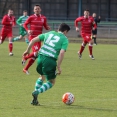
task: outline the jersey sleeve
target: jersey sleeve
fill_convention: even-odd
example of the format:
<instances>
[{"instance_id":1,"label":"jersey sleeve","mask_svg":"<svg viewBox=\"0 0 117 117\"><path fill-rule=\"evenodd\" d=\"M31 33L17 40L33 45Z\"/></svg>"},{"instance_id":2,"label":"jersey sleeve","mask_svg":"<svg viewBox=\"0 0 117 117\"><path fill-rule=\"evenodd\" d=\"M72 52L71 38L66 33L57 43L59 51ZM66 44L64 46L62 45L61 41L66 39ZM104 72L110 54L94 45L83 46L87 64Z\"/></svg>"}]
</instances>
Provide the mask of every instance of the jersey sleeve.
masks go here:
<instances>
[{"instance_id":1,"label":"jersey sleeve","mask_svg":"<svg viewBox=\"0 0 117 117\"><path fill-rule=\"evenodd\" d=\"M75 20L75 25L74 23L75 27L78 27L78 22L81 22L82 20L82 18L80 17Z\"/></svg>"},{"instance_id":2,"label":"jersey sleeve","mask_svg":"<svg viewBox=\"0 0 117 117\"><path fill-rule=\"evenodd\" d=\"M40 41L44 41L45 35L46 34L40 34L38 37Z\"/></svg>"},{"instance_id":3,"label":"jersey sleeve","mask_svg":"<svg viewBox=\"0 0 117 117\"><path fill-rule=\"evenodd\" d=\"M48 28L47 20L45 16L44 21L44 27L46 30L50 30Z\"/></svg>"},{"instance_id":4,"label":"jersey sleeve","mask_svg":"<svg viewBox=\"0 0 117 117\"><path fill-rule=\"evenodd\" d=\"M11 23L7 21L7 17L5 15L2 20L2 25L9 25Z\"/></svg>"},{"instance_id":5,"label":"jersey sleeve","mask_svg":"<svg viewBox=\"0 0 117 117\"><path fill-rule=\"evenodd\" d=\"M25 22L23 25L23 26L27 31L28 29L28 24L30 24L31 17L29 17Z\"/></svg>"},{"instance_id":6,"label":"jersey sleeve","mask_svg":"<svg viewBox=\"0 0 117 117\"><path fill-rule=\"evenodd\" d=\"M67 38L66 38L62 45L62 48L60 48L66 51L68 46L68 42L69 43Z\"/></svg>"},{"instance_id":7,"label":"jersey sleeve","mask_svg":"<svg viewBox=\"0 0 117 117\"><path fill-rule=\"evenodd\" d=\"M16 24L16 18L14 16L13 25L14 27Z\"/></svg>"},{"instance_id":8,"label":"jersey sleeve","mask_svg":"<svg viewBox=\"0 0 117 117\"><path fill-rule=\"evenodd\" d=\"M22 20L21 16L19 19L17 19L16 23L19 25L21 25Z\"/></svg>"}]
</instances>

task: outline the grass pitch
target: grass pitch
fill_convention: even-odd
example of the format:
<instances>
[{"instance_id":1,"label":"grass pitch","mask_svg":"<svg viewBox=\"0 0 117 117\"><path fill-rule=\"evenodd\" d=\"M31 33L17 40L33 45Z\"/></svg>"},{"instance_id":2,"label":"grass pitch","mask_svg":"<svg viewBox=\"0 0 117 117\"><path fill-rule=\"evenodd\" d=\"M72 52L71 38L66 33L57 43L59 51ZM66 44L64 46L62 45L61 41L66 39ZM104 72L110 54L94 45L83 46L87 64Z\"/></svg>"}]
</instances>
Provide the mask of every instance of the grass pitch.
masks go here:
<instances>
[{"instance_id":1,"label":"grass pitch","mask_svg":"<svg viewBox=\"0 0 117 117\"><path fill-rule=\"evenodd\" d=\"M8 56L8 42L6 42L2 45L0 45L0 103L0 117L58 117L117 117L117 53L117 45L101 45L94 46L94 51L93 49L95 60L92 60L89 58L88 47L86 47L83 53L82 60L78 60L77 51L80 47L80 44L76 44L70 43L63 62L62 65L62 74L57 77L55 86L51 89L44 93L39 95L39 101L42 106L32 106L30 103L32 99L31 93L33 92L35 82L38 77L39 76L35 70L36 66L36 63L29 69L30 75L27 75L22 72L23 66L22 68L21 62L22 54L26 48L27 45L23 42L14 42L14 56ZM75 96L75 102L70 106L63 104L61 100L62 96L65 92L72 92Z\"/></svg>"}]
</instances>

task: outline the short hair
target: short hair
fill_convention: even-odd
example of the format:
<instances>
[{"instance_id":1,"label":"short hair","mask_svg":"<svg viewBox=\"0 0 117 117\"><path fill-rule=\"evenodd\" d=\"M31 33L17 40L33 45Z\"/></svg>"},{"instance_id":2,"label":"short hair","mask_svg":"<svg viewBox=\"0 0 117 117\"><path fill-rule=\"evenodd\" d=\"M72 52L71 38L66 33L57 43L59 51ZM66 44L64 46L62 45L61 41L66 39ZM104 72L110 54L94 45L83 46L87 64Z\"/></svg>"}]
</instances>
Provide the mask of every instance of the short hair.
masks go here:
<instances>
[{"instance_id":1,"label":"short hair","mask_svg":"<svg viewBox=\"0 0 117 117\"><path fill-rule=\"evenodd\" d=\"M63 23L59 25L58 30L62 32L67 31L67 33L70 29L69 25L65 24L67 23Z\"/></svg>"},{"instance_id":2,"label":"short hair","mask_svg":"<svg viewBox=\"0 0 117 117\"><path fill-rule=\"evenodd\" d=\"M23 10L23 12L27 12L27 10Z\"/></svg>"},{"instance_id":3,"label":"short hair","mask_svg":"<svg viewBox=\"0 0 117 117\"><path fill-rule=\"evenodd\" d=\"M33 5L35 6L33 7L38 6L40 7L40 4L36 4L37 5Z\"/></svg>"},{"instance_id":4,"label":"short hair","mask_svg":"<svg viewBox=\"0 0 117 117\"><path fill-rule=\"evenodd\" d=\"M13 11L13 9L9 8L11 9L8 9L8 12L10 10Z\"/></svg>"},{"instance_id":5,"label":"short hair","mask_svg":"<svg viewBox=\"0 0 117 117\"><path fill-rule=\"evenodd\" d=\"M89 13L89 9L85 9L84 11L88 11Z\"/></svg>"}]
</instances>

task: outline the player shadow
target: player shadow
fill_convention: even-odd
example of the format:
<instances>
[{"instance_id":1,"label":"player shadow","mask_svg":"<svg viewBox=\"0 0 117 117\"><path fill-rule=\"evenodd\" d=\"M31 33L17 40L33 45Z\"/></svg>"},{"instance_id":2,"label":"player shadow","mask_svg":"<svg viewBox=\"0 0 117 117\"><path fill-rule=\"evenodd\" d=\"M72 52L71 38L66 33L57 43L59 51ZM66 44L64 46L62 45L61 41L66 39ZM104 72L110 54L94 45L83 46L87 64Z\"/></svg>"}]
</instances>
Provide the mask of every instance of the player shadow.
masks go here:
<instances>
[{"instance_id":1,"label":"player shadow","mask_svg":"<svg viewBox=\"0 0 117 117\"><path fill-rule=\"evenodd\" d=\"M116 111L117 113L117 109L112 109L102 108L98 108L94 107L96 108L92 107L88 107L77 105L70 105L68 109L80 109L91 110L102 111L106 111L111 112Z\"/></svg>"},{"instance_id":2,"label":"player shadow","mask_svg":"<svg viewBox=\"0 0 117 117\"><path fill-rule=\"evenodd\" d=\"M117 109L113 109L101 108L91 107L87 107L79 105L67 105L63 106L59 105L55 106L56 105L40 105L40 107L49 108L47 107L54 109L61 109L59 110L66 109L73 109L71 110L76 109L82 109L92 111L90 110L101 111L106 111L111 112L116 111L117 113Z\"/></svg>"}]
</instances>

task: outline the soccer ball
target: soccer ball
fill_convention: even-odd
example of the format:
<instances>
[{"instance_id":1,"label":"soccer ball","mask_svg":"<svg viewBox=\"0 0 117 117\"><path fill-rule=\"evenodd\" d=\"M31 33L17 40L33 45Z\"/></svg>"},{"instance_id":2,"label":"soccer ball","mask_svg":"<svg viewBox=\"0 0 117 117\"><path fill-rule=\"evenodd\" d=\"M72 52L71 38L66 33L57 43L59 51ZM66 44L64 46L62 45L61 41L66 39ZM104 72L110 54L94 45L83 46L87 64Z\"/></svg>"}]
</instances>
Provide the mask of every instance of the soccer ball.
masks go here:
<instances>
[{"instance_id":1,"label":"soccer ball","mask_svg":"<svg viewBox=\"0 0 117 117\"><path fill-rule=\"evenodd\" d=\"M62 101L67 105L71 105L74 101L74 99L75 99L73 94L69 92L65 93L62 97Z\"/></svg>"}]
</instances>

